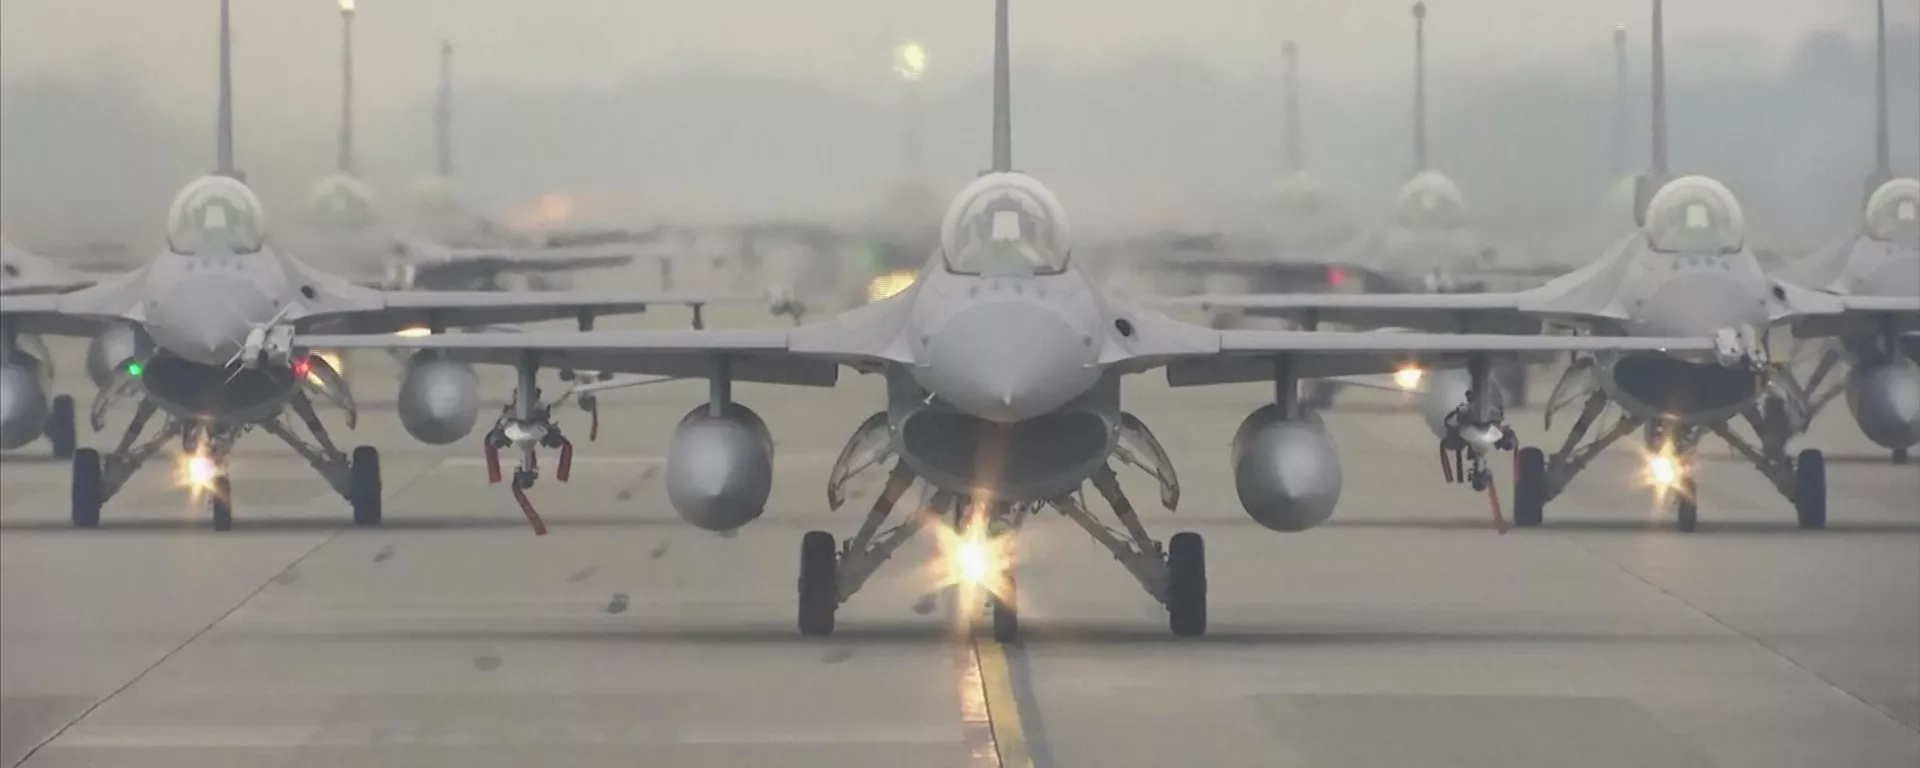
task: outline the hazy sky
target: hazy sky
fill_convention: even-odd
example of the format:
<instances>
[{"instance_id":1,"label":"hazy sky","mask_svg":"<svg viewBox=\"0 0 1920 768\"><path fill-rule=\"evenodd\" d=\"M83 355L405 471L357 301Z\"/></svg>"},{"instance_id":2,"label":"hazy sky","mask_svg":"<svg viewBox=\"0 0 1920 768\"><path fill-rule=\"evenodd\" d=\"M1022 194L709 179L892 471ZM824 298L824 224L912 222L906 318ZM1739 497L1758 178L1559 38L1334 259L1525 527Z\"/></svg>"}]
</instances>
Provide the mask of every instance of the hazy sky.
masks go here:
<instances>
[{"instance_id":1,"label":"hazy sky","mask_svg":"<svg viewBox=\"0 0 1920 768\"><path fill-rule=\"evenodd\" d=\"M899 85L889 70L891 46L909 37L926 44L931 60L926 90L928 164L944 187L957 187L984 161L992 4L986 0L360 0L355 31L361 165L371 181L390 189L428 167L429 106L438 39L454 38L458 51L457 147L462 181L481 201L507 210L556 189L598 199L597 212L665 217L842 216L873 203L899 166ZM1281 39L1302 43L1309 160L1367 220L1406 175L1411 22L1401 0L1015 0L1014 18L1017 160L1056 187L1082 224L1135 228L1180 223L1207 225L1256 201L1278 172L1276 72ZM118 218L157 219L171 190L209 164L217 0L0 0L0 193L10 235ZM1635 163L1643 156L1647 6L1643 0L1433 0L1428 21L1435 159L1461 182L1480 221L1517 232L1547 232L1588 217L1611 177L1612 28L1624 22L1632 40ZM1725 178L1749 205L1749 219L1796 235L1845 227L1869 150L1871 0L1667 0L1677 163ZM241 160L273 210L285 217L331 164L338 93L339 16L335 0L233 0ZM1920 158L1920 63L1920 1L1894 0L1896 165L1907 174ZM1784 225L1757 212L1793 214Z\"/></svg>"},{"instance_id":2,"label":"hazy sky","mask_svg":"<svg viewBox=\"0 0 1920 768\"><path fill-rule=\"evenodd\" d=\"M599 85L700 61L853 85L887 78L890 46L909 37L927 45L935 74L981 70L988 62L991 3L983 0L447 0L360 0L356 38L368 118L379 119L431 87L435 40L451 36L465 53L460 69L472 83L509 82L524 86ZM1369 78L1404 73L1409 3L1398 0L1023 0L1012 5L1017 53L1073 64L1112 63L1146 52L1173 50L1201 55L1222 66L1271 69L1278 40L1289 36L1312 44L1319 70ZM130 64L149 93L198 105L209 91L215 0L0 0L0 72L16 77L116 60ZM1437 67L1452 61L1564 61L1605 47L1610 28L1624 22L1643 41L1648 12L1640 0L1433 0L1430 17L1431 48ZM303 96L331 93L336 81L337 0L234 0L240 86L251 100L276 112L304 113ZM1832 28L1863 39L1872 32L1868 0L1671 0L1668 25L1677 38L1726 38L1752 45L1746 61L1713 61L1717 67L1776 67L1807 32ZM1920 17L1920 3L1893 0L1895 20Z\"/></svg>"}]
</instances>

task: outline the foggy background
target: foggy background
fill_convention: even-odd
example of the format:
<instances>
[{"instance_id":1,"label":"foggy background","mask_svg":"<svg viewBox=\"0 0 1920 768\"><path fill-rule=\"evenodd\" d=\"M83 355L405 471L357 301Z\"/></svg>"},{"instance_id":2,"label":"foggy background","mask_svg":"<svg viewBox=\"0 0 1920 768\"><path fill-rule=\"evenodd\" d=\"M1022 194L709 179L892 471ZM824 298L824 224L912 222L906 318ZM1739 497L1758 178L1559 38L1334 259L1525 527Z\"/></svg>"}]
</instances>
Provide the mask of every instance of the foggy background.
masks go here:
<instances>
[{"instance_id":1,"label":"foggy background","mask_svg":"<svg viewBox=\"0 0 1920 768\"><path fill-rule=\"evenodd\" d=\"M902 84L890 70L891 47L908 38L925 44L931 61L922 89L927 169L943 194L955 191L987 161L991 7L985 0L624 2L608 0L362 0L355 26L358 170L393 202L432 164L431 118L439 39L455 40L455 172L474 202L508 217L553 192L571 195L577 219L614 223L739 221L774 216L853 224L875 207L902 169ZM1014 4L1015 165L1046 180L1067 204L1082 237L1244 225L1281 174L1280 41L1301 44L1305 160L1361 223L1374 223L1411 169L1412 24L1406 2L1029 0ZM25 246L158 237L166 203L181 184L211 167L217 9L215 0L0 0L0 213L7 234ZM1433 162L1463 186L1477 227L1501 248L1579 258L1567 232L1591 230L1609 185L1646 162L1647 10L1639 0L1434 0L1427 24ZM1793 251L1821 244L1855 226L1872 157L1872 2L1868 0L1675 0L1667 5L1674 169L1719 177L1743 199L1754 243ZM332 169L339 97L339 18L333 0L234 0L238 160L278 221L301 215L309 186ZM1889 36L1895 171L1911 175L1920 164L1920 6L1895 0ZM1616 168L1612 154L1614 99L1612 28L1628 27L1632 117L1630 168Z\"/></svg>"}]
</instances>

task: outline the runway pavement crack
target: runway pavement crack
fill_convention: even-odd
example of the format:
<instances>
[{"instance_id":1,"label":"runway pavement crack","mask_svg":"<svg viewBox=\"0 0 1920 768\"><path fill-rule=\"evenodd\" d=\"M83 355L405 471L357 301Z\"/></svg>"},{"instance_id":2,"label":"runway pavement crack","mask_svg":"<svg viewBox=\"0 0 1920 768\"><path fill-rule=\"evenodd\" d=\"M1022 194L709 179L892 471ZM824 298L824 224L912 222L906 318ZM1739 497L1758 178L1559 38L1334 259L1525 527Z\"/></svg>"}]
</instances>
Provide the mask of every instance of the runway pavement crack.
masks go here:
<instances>
[{"instance_id":1,"label":"runway pavement crack","mask_svg":"<svg viewBox=\"0 0 1920 768\"><path fill-rule=\"evenodd\" d=\"M1920 730L1903 722L1890 711L1850 691L1770 644L1760 637L1737 627L1701 606L1690 601L1677 593L1651 581L1623 563L1598 552L1578 540L1565 538L1587 555L1610 565L1620 572L1707 618L1716 624L1763 649L1843 695L1864 705L1904 729L1916 732Z\"/></svg>"}]
</instances>

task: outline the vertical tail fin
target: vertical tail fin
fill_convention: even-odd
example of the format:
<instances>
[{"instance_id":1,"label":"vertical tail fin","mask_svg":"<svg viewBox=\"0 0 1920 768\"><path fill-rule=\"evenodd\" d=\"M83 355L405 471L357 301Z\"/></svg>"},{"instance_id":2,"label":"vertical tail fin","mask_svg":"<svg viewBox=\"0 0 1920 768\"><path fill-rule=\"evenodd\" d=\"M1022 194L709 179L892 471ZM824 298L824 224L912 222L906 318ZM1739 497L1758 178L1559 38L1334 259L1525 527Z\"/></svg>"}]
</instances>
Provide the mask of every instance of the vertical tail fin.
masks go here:
<instances>
[{"instance_id":1,"label":"vertical tail fin","mask_svg":"<svg viewBox=\"0 0 1920 768\"><path fill-rule=\"evenodd\" d=\"M216 174L238 178L240 174L235 166L234 153L231 62L230 16L229 0L221 0L220 11L218 82L218 101L216 123Z\"/></svg>"},{"instance_id":2,"label":"vertical tail fin","mask_svg":"<svg viewBox=\"0 0 1920 768\"><path fill-rule=\"evenodd\" d=\"M1010 104L1009 15L1008 0L996 0L994 75L992 172L1012 172L1012 146Z\"/></svg>"},{"instance_id":3,"label":"vertical tail fin","mask_svg":"<svg viewBox=\"0 0 1920 768\"><path fill-rule=\"evenodd\" d=\"M1667 112L1663 0L1652 0L1651 56L1652 152L1649 170L1635 180L1635 223L1645 226L1647 208L1653 196L1668 179L1670 171L1668 153Z\"/></svg>"},{"instance_id":4,"label":"vertical tail fin","mask_svg":"<svg viewBox=\"0 0 1920 768\"><path fill-rule=\"evenodd\" d=\"M1616 81L1615 112L1612 149L1615 173L1623 174L1631 170L1629 156L1630 152L1628 135L1630 122L1629 85L1629 67L1626 48L1627 32L1623 24L1616 28L1613 37L1615 56Z\"/></svg>"},{"instance_id":5,"label":"vertical tail fin","mask_svg":"<svg viewBox=\"0 0 1920 768\"><path fill-rule=\"evenodd\" d=\"M1415 173L1429 171L1426 111L1424 22L1427 10L1425 2L1415 2L1412 13L1415 20L1416 64L1416 72L1413 140Z\"/></svg>"},{"instance_id":6,"label":"vertical tail fin","mask_svg":"<svg viewBox=\"0 0 1920 768\"><path fill-rule=\"evenodd\" d=\"M1885 0L1877 0L1876 59L1876 147L1875 168L1868 181L1867 195L1870 195L1893 177L1890 154L1890 137L1886 49L1886 17Z\"/></svg>"},{"instance_id":7,"label":"vertical tail fin","mask_svg":"<svg viewBox=\"0 0 1920 768\"><path fill-rule=\"evenodd\" d=\"M354 12L351 5L342 7L342 42L341 57L342 89L337 159L337 171L348 174L354 173L353 150L353 26Z\"/></svg>"},{"instance_id":8,"label":"vertical tail fin","mask_svg":"<svg viewBox=\"0 0 1920 768\"><path fill-rule=\"evenodd\" d=\"M1283 75L1284 79L1285 140L1286 169L1289 173L1301 171L1298 89L1298 52L1296 44L1291 41L1285 41L1282 50L1285 66Z\"/></svg>"},{"instance_id":9,"label":"vertical tail fin","mask_svg":"<svg viewBox=\"0 0 1920 768\"><path fill-rule=\"evenodd\" d=\"M450 40L443 40L440 50L440 75L435 112L436 167L438 174L444 178L451 178L453 170L451 139L452 105L452 65L453 45Z\"/></svg>"},{"instance_id":10,"label":"vertical tail fin","mask_svg":"<svg viewBox=\"0 0 1920 768\"><path fill-rule=\"evenodd\" d=\"M1651 34L1652 120L1652 144L1651 171L1656 178L1663 182L1670 171L1668 149L1667 98L1664 35L1664 16L1662 0L1653 0L1653 13Z\"/></svg>"}]
</instances>

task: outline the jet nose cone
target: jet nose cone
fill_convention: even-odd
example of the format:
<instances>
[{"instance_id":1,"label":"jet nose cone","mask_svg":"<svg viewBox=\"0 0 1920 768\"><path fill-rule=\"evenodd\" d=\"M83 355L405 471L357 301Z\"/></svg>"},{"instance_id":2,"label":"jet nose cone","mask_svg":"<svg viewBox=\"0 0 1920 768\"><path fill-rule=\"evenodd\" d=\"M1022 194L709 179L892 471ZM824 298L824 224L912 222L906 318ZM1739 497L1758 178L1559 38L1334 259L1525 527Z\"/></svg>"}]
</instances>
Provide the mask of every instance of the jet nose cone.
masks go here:
<instances>
[{"instance_id":1,"label":"jet nose cone","mask_svg":"<svg viewBox=\"0 0 1920 768\"><path fill-rule=\"evenodd\" d=\"M1053 411L1088 390L1100 377L1091 340L1050 309L1036 304L1009 302L972 307L961 311L933 334L926 345L927 365L913 369L920 384L950 404L977 417L999 422L1017 422Z\"/></svg>"},{"instance_id":2,"label":"jet nose cone","mask_svg":"<svg viewBox=\"0 0 1920 768\"><path fill-rule=\"evenodd\" d=\"M253 283L238 276L222 275L199 275L177 284L161 298L149 305L146 322L149 333L159 345L178 357L206 365L224 365L233 357L254 325L272 319L275 311L271 300Z\"/></svg>"}]
</instances>

